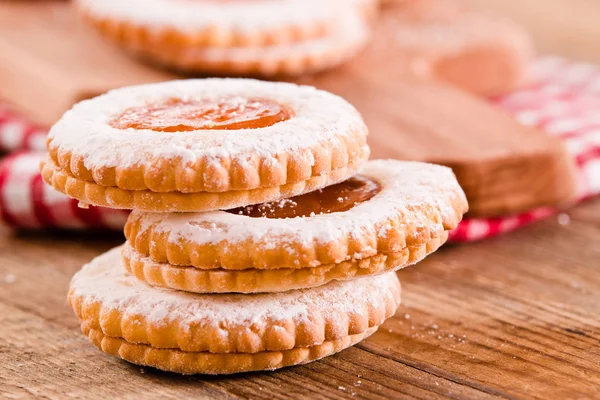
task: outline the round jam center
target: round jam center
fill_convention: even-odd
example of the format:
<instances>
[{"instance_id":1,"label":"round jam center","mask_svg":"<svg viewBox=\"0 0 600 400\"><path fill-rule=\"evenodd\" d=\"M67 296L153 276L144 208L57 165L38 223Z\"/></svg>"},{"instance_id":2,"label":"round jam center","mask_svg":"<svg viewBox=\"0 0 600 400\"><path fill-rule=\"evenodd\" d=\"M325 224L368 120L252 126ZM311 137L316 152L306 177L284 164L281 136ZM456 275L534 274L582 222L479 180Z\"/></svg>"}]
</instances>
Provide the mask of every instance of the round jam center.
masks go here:
<instances>
[{"instance_id":1,"label":"round jam center","mask_svg":"<svg viewBox=\"0 0 600 400\"><path fill-rule=\"evenodd\" d=\"M315 215L346 211L361 203L370 199L380 192L381 186L376 182L364 176L356 176L338 184L327 187L323 189L288 199L243 207L227 211L234 214L244 215L257 218L261 217L272 218L288 218L312 216Z\"/></svg>"},{"instance_id":2,"label":"round jam center","mask_svg":"<svg viewBox=\"0 0 600 400\"><path fill-rule=\"evenodd\" d=\"M168 99L162 102L148 104L144 106L129 108L111 122L111 126L118 129L127 129L132 128L138 130L147 129L162 132L182 132L198 130L231 130L264 128L289 119L291 116L289 111L282 105L272 100L257 98L247 98L239 96L233 96L217 99Z\"/></svg>"}]
</instances>

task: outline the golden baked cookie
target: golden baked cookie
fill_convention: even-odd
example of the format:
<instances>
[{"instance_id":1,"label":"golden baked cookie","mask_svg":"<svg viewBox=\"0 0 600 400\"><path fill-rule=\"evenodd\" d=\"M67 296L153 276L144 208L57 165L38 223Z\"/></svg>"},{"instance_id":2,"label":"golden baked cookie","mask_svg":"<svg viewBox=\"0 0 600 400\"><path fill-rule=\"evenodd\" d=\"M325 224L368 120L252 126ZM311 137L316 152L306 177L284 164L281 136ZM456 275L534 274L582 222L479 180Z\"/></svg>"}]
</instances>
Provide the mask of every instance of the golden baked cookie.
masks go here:
<instances>
[{"instance_id":1,"label":"golden baked cookie","mask_svg":"<svg viewBox=\"0 0 600 400\"><path fill-rule=\"evenodd\" d=\"M237 1L125 0L118 2L87 0L78 0L77 4L81 15L94 26L103 36L137 56L173 69L194 73L231 74L268 76L281 75L296 75L332 67L354 56L366 43L370 35L369 20L376 6L376 0L284 0L280 1L256 0Z\"/></svg>"},{"instance_id":2,"label":"golden baked cookie","mask_svg":"<svg viewBox=\"0 0 600 400\"><path fill-rule=\"evenodd\" d=\"M342 350L374 332L386 319L394 314L400 302L400 284L395 274L391 273L345 282L334 282L316 288L279 293L247 295L237 294L221 294L201 295L150 287L124 271L118 247L94 259L73 277L69 293L69 302L80 320L82 329L97 347L134 363L186 374L197 373L218 374L277 368L308 362Z\"/></svg>"},{"instance_id":3,"label":"golden baked cookie","mask_svg":"<svg viewBox=\"0 0 600 400\"><path fill-rule=\"evenodd\" d=\"M384 7L381 25L387 39L380 43L389 53L391 57L407 59L413 72L419 75L443 80L480 95L497 95L511 91L523 84L527 78L528 67L534 51L529 34L517 25L501 18L466 9L454 0L414 0L395 2Z\"/></svg>"},{"instance_id":4,"label":"golden baked cookie","mask_svg":"<svg viewBox=\"0 0 600 400\"><path fill-rule=\"evenodd\" d=\"M300 194L327 186L351 177L369 157L369 149L366 143L368 131L357 110L340 97L308 86L243 79L206 79L176 81L119 89L76 105L51 128L48 139L49 160L42 161L41 169L44 180L58 190L85 203L114 208L132 208L149 211L202 211L229 208L275 200Z\"/></svg>"},{"instance_id":5,"label":"golden baked cookie","mask_svg":"<svg viewBox=\"0 0 600 400\"><path fill-rule=\"evenodd\" d=\"M377 327L367 329L366 331L358 334L345 336L340 339L325 341L318 345L279 351L267 351L256 353L221 353L199 352L186 352L176 349L169 349L157 348L142 344L130 343L121 338L110 337L97 330L91 329L86 325L81 324L82 331L96 347L106 353L120 358L134 364L153 367L162 370L186 375L197 374L232 374L253 371L270 371L291 366L305 364L332 355L356 344L369 336L376 331Z\"/></svg>"},{"instance_id":6,"label":"golden baked cookie","mask_svg":"<svg viewBox=\"0 0 600 400\"><path fill-rule=\"evenodd\" d=\"M154 286L198 293L274 293L296 289L317 287L333 280L346 280L381 274L414 264L435 251L447 240L448 232L421 244L410 245L402 250L386 254L381 253L364 259L347 261L306 268L252 269L235 270L217 269L202 269L189 266L177 266L157 262L136 252L130 245L125 244L122 249L122 256L125 269L140 280Z\"/></svg>"},{"instance_id":7,"label":"golden baked cookie","mask_svg":"<svg viewBox=\"0 0 600 400\"><path fill-rule=\"evenodd\" d=\"M132 212L124 230L129 244L124 249L125 266L137 277L154 285L198 292L248 292L285 290L320 285L334 279L341 280L386 272L417 262L443 244L449 231L457 226L468 206L463 192L450 168L424 163L389 160L375 160L367 163L356 176L338 184L297 197L225 211L183 214Z\"/></svg>"}]
</instances>

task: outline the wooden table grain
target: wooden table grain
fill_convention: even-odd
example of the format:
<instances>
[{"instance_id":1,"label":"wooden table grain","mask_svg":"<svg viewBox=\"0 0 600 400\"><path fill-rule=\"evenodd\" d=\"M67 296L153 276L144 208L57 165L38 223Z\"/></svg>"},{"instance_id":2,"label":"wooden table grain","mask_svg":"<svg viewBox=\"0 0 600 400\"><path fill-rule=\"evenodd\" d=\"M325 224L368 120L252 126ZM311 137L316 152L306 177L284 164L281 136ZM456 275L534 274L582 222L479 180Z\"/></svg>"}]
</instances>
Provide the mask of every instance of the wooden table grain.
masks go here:
<instances>
[{"instance_id":1,"label":"wooden table grain","mask_svg":"<svg viewBox=\"0 0 600 400\"><path fill-rule=\"evenodd\" d=\"M376 334L352 348L318 362L270 373L251 373L228 377L182 376L134 366L98 352L83 336L65 298L70 277L86 261L123 241L121 234L92 233L80 234L15 234L5 230L0 231L0 398L17 399L109 398L214 399L360 398L377 399L416 398L492 399L497 398L578 399L600 398L600 199L594 199L558 216L502 237L470 245L447 246L418 265L398 272L403 285L403 304L395 317L387 321ZM492 0L485 4L517 17L533 29L537 40L547 49L597 61L600 36L571 40L577 33L548 33L546 18L555 19L560 13L573 22L563 24L584 34L596 28L587 22L592 11L600 16L600 3L593 0L508 2ZM547 5L539 15L529 11L533 4ZM481 6L483 1L471 0Z\"/></svg>"},{"instance_id":2,"label":"wooden table grain","mask_svg":"<svg viewBox=\"0 0 600 400\"><path fill-rule=\"evenodd\" d=\"M510 235L470 245L447 246L418 265L399 272L403 287L403 304L395 317L389 320L371 337L355 347L320 361L271 373L252 373L229 377L185 377L134 366L97 351L79 331L77 321L65 300L69 279L82 263L123 240L120 235L78 234L66 235L30 234L0 235L0 397L13 398L184 398L193 396L201 398L359 398L382 399L409 398L536 398L543 399L600 398L600 203L600 199L590 201L558 217L554 217Z\"/></svg>"}]
</instances>

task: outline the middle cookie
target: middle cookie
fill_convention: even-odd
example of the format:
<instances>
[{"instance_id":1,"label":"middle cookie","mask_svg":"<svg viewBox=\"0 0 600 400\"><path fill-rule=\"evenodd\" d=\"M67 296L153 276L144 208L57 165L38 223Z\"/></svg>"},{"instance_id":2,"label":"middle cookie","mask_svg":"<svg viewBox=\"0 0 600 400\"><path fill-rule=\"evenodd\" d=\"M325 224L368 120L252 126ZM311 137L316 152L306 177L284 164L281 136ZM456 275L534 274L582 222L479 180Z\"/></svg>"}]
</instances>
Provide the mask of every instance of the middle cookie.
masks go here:
<instances>
[{"instance_id":1,"label":"middle cookie","mask_svg":"<svg viewBox=\"0 0 600 400\"><path fill-rule=\"evenodd\" d=\"M132 212L124 230L128 241L122 252L125 267L138 278L156 286L201 293L214 292L276 292L322 285L332 280L343 280L383 273L416 263L435 250L446 241L449 230L455 228L468 208L465 196L449 168L429 164L388 160L375 160L367 163L357 176L324 189L289 199L226 211L191 214Z\"/></svg>"}]
</instances>

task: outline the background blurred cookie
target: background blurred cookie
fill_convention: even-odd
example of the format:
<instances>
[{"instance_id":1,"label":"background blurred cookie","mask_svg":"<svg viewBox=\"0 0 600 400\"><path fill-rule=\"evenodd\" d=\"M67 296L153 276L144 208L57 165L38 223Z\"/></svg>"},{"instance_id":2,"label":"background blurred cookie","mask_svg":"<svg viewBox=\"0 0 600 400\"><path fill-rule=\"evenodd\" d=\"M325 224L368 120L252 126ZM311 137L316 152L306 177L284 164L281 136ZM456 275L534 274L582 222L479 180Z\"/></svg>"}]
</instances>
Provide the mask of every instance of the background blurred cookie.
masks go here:
<instances>
[{"instance_id":1,"label":"background blurred cookie","mask_svg":"<svg viewBox=\"0 0 600 400\"><path fill-rule=\"evenodd\" d=\"M207 73L221 75L258 75L262 76L295 75L322 70L340 64L355 55L366 43L370 33L368 21L373 17L376 2L372 0L358 0L348 3L337 0L288 0L276 2L257 0L242 2L217 2L213 1L195 2L155 0L130 0L118 2L99 2L91 0L78 0L76 4L80 12L101 34L137 56L178 71L190 73Z\"/></svg>"},{"instance_id":2,"label":"background blurred cookie","mask_svg":"<svg viewBox=\"0 0 600 400\"><path fill-rule=\"evenodd\" d=\"M389 53L405 57L411 71L420 76L442 79L472 92L483 95L497 95L514 89L524 82L527 76L527 67L533 52L529 35L519 27L511 22L495 17L468 10L449 0L405 0L384 2L377 47L384 47Z\"/></svg>"}]
</instances>

